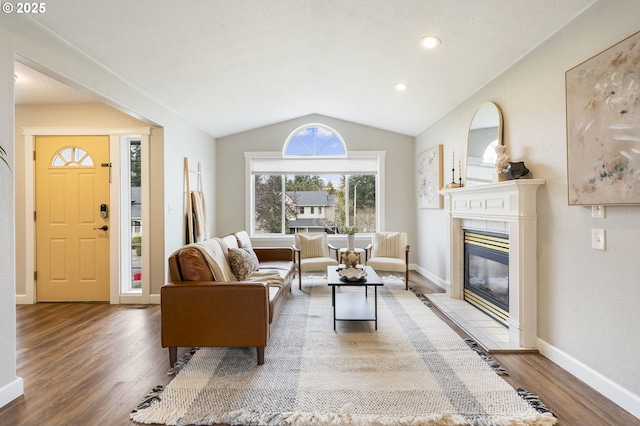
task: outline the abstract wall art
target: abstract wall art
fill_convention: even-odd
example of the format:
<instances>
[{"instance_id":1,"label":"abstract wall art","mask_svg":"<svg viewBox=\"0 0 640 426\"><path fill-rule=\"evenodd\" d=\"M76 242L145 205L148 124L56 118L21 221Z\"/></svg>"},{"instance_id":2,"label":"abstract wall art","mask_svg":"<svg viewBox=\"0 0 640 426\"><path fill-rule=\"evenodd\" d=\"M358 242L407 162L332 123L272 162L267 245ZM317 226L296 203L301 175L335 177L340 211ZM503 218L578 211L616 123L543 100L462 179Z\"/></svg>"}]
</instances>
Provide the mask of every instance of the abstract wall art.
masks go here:
<instances>
[{"instance_id":1,"label":"abstract wall art","mask_svg":"<svg viewBox=\"0 0 640 426\"><path fill-rule=\"evenodd\" d=\"M640 204L640 31L566 72L567 156L568 201L570 205L609 205Z\"/></svg>"},{"instance_id":2,"label":"abstract wall art","mask_svg":"<svg viewBox=\"0 0 640 426\"><path fill-rule=\"evenodd\" d=\"M439 192L442 188L443 180L443 172L442 168L443 154L443 145L438 145L419 155L417 159L417 170L418 208L443 208L443 200Z\"/></svg>"}]
</instances>

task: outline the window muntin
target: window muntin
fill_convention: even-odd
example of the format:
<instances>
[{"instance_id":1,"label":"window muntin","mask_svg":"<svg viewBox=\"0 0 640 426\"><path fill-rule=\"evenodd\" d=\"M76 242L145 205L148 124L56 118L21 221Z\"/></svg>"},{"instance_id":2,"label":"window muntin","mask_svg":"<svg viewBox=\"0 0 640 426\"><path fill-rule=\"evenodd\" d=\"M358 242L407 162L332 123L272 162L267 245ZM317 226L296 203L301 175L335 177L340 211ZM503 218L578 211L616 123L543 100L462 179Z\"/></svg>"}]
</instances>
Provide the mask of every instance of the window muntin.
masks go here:
<instances>
[{"instance_id":1,"label":"window muntin","mask_svg":"<svg viewBox=\"0 0 640 426\"><path fill-rule=\"evenodd\" d=\"M308 124L298 128L291 133L284 144L283 153L283 157L314 157L318 156L331 157L347 157L347 150L343 139L336 131L327 126L319 124Z\"/></svg>"},{"instance_id":2,"label":"window muntin","mask_svg":"<svg viewBox=\"0 0 640 426\"><path fill-rule=\"evenodd\" d=\"M80 148L78 147L72 146L63 148L54 155L51 162L51 167L93 167L94 165L93 161L90 155Z\"/></svg>"}]
</instances>

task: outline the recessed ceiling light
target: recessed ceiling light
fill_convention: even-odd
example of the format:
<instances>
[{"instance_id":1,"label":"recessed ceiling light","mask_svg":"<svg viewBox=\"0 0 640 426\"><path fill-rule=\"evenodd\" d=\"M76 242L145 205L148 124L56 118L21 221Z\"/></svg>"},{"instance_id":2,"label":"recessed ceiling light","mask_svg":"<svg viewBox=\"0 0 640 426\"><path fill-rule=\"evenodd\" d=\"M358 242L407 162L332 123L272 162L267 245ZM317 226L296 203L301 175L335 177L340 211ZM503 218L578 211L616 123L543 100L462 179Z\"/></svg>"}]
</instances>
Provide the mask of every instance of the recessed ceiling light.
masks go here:
<instances>
[{"instance_id":1,"label":"recessed ceiling light","mask_svg":"<svg viewBox=\"0 0 640 426\"><path fill-rule=\"evenodd\" d=\"M442 41L438 38L434 36L424 36L420 41L421 45L425 48L430 49L434 48L440 45Z\"/></svg>"},{"instance_id":2,"label":"recessed ceiling light","mask_svg":"<svg viewBox=\"0 0 640 426\"><path fill-rule=\"evenodd\" d=\"M397 91L405 91L408 89L408 85L405 83L398 82L400 83L395 83L394 86Z\"/></svg>"}]
</instances>

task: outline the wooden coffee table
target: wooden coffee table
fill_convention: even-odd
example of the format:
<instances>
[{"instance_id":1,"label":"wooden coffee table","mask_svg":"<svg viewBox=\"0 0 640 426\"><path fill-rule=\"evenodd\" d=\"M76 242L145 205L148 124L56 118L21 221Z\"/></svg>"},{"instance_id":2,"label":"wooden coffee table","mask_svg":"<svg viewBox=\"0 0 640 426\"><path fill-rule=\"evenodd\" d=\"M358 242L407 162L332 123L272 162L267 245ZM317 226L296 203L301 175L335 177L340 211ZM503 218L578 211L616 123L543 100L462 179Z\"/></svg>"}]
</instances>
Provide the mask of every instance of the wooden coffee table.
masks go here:
<instances>
[{"instance_id":1,"label":"wooden coffee table","mask_svg":"<svg viewBox=\"0 0 640 426\"><path fill-rule=\"evenodd\" d=\"M335 266L327 266L328 285L332 288L332 298L334 331L336 328L336 321L374 321L376 331L377 329L377 287L384 285L383 281L370 266L364 266L367 275L364 281L343 281L338 273L338 268ZM336 294L336 287L364 287L364 293L359 293L353 292ZM368 301L368 286L374 287L374 302L372 311Z\"/></svg>"}]
</instances>

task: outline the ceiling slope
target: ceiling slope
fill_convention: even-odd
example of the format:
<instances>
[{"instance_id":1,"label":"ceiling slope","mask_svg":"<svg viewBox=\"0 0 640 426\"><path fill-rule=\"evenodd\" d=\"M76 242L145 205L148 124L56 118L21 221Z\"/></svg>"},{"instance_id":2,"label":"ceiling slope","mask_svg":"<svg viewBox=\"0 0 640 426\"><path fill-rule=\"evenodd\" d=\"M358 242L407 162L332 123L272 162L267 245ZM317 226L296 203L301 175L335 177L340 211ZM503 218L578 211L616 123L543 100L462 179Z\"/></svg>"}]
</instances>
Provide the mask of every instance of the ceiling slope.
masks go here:
<instances>
[{"instance_id":1,"label":"ceiling slope","mask_svg":"<svg viewBox=\"0 0 640 426\"><path fill-rule=\"evenodd\" d=\"M483 0L304 0L192 0L188 1L148 0L114 0L88 3L84 0L67 0L50 5L46 12L32 18L152 98L166 105L216 138L313 113L320 114L414 136L480 88L546 39L591 4L594 0ZM428 51L419 46L419 39L426 35L437 35L442 41L441 47ZM37 95L27 96L25 87L15 96L24 103L37 103ZM400 93L393 88L398 81L408 84L409 90Z\"/></svg>"}]
</instances>

